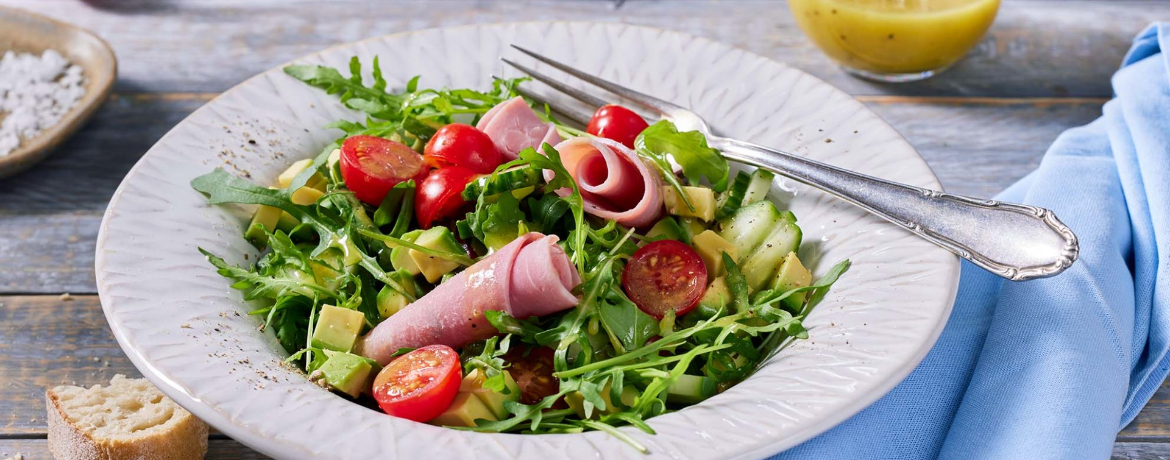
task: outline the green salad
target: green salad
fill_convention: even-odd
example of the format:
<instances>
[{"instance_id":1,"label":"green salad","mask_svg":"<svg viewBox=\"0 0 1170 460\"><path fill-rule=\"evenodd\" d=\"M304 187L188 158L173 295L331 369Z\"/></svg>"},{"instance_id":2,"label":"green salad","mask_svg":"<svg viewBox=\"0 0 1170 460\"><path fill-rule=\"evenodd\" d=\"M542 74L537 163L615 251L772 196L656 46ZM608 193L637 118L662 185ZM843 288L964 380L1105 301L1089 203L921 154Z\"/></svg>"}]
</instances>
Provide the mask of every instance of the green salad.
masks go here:
<instances>
[{"instance_id":1,"label":"green salad","mask_svg":"<svg viewBox=\"0 0 1170 460\"><path fill-rule=\"evenodd\" d=\"M704 401L748 377L786 341L809 337L800 321L850 265L842 260L815 281L797 253L803 236L796 216L767 199L774 177L766 171L732 173L728 163L699 132L680 132L668 120L650 124L630 109L614 104L599 108L585 130L562 123L547 109L518 96L525 79L495 80L490 89L421 89L418 76L392 91L374 58L371 81L363 80L360 61L352 59L348 77L333 68L310 65L286 66L286 74L338 97L345 106L365 115L364 121L339 121L325 127L341 135L316 156L292 163L275 184L256 184L217 168L190 183L213 204L257 205L243 236L264 253L252 266L235 266L201 249L211 264L249 299L265 305L254 311L308 379L353 401L401 418L479 432L562 433L602 430L645 452L645 447L617 427L629 425L654 434L649 418Z\"/></svg>"}]
</instances>

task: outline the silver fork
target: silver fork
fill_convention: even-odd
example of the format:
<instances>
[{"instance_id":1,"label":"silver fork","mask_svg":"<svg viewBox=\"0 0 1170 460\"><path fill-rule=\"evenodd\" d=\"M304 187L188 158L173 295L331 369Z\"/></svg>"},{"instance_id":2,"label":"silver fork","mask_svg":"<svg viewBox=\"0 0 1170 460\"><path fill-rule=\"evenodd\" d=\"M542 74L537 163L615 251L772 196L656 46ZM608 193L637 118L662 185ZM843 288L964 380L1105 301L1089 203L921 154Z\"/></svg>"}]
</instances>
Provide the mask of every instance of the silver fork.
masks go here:
<instances>
[{"instance_id":1,"label":"silver fork","mask_svg":"<svg viewBox=\"0 0 1170 460\"><path fill-rule=\"evenodd\" d=\"M1079 251L1077 237L1050 210L1038 207L956 195L898 183L854 172L752 143L716 136L700 116L685 108L596 77L518 46L511 46L539 61L632 102L674 123L680 131L698 130L707 137L710 146L721 151L727 159L771 171L820 189L852 203L1004 278L1019 281L1056 275L1076 261ZM504 62L553 88L594 107L609 103L606 99L570 86L521 64L502 58ZM579 122L586 123L590 115L557 106L557 111ZM535 93L525 92L526 96L540 98Z\"/></svg>"}]
</instances>

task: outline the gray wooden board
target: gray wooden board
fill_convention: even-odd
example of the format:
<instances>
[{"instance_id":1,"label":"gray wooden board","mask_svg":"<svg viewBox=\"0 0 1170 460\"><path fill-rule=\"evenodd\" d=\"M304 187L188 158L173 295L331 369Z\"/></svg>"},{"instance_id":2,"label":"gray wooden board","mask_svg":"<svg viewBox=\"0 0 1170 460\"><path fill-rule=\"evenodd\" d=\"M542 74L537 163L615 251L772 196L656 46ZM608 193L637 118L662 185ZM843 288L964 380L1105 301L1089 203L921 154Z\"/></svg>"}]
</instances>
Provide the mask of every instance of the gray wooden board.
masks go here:
<instances>
[{"instance_id":1,"label":"gray wooden board","mask_svg":"<svg viewBox=\"0 0 1170 460\"><path fill-rule=\"evenodd\" d=\"M22 460L53 460L52 456L48 449L47 439L42 438L34 439L0 439L0 458L10 460L18 454L21 456ZM250 449L233 440L220 436L213 436L208 443L208 451L205 458L211 460L263 460L271 458Z\"/></svg>"},{"instance_id":2,"label":"gray wooden board","mask_svg":"<svg viewBox=\"0 0 1170 460\"><path fill-rule=\"evenodd\" d=\"M29 8L92 29L111 43L120 61L119 91L219 92L263 70L329 46L396 32L462 24L542 20L570 20L620 22L673 29L726 42L795 65L855 94L967 95L972 96L1109 96L1109 78L1133 36L1153 19L1170 17L1170 3L1122 1L1079 2L1007 0L987 38L957 67L940 77L914 85L881 85L863 82L846 76L802 36L785 2L766 0L626 1L617 9L611 1L587 0L557 1L480 1L474 0L370 2L353 0L330 2L328 8L310 0L186 1L123 0L116 2L80 2L76 0L0 0L0 4Z\"/></svg>"}]
</instances>

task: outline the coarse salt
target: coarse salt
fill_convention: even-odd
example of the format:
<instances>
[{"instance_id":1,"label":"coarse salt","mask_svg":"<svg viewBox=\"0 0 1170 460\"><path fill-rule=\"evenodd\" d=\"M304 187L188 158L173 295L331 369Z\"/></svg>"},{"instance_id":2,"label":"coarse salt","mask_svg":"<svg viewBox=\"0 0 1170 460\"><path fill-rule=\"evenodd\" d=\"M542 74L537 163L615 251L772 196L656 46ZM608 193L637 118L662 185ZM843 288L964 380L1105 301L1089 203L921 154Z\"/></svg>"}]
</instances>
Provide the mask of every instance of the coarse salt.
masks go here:
<instances>
[{"instance_id":1,"label":"coarse salt","mask_svg":"<svg viewBox=\"0 0 1170 460\"><path fill-rule=\"evenodd\" d=\"M85 79L79 66L72 64L55 50L46 50L39 56L27 53L5 52L0 61L0 129L0 157L6 156L19 147L23 139L30 139L57 124L66 113L75 106L85 94Z\"/></svg>"}]
</instances>

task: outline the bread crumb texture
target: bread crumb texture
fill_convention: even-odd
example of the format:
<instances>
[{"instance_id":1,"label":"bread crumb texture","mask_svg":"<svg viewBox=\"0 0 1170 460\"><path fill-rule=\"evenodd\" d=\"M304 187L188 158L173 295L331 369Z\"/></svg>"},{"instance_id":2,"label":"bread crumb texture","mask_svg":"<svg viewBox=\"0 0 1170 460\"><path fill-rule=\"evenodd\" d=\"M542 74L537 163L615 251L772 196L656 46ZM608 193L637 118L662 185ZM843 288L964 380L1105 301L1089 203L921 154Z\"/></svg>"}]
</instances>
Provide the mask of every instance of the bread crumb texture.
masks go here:
<instances>
[{"instance_id":1,"label":"bread crumb texture","mask_svg":"<svg viewBox=\"0 0 1170 460\"><path fill-rule=\"evenodd\" d=\"M165 396L145 379L130 379L117 374L107 386L96 385L89 388L73 386L59 386L46 392L49 423L49 448L57 460L114 460L131 459L154 460L183 460L204 458L207 446L207 425Z\"/></svg>"}]
</instances>

